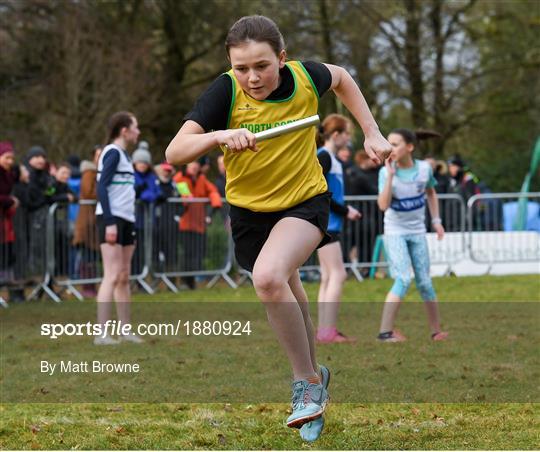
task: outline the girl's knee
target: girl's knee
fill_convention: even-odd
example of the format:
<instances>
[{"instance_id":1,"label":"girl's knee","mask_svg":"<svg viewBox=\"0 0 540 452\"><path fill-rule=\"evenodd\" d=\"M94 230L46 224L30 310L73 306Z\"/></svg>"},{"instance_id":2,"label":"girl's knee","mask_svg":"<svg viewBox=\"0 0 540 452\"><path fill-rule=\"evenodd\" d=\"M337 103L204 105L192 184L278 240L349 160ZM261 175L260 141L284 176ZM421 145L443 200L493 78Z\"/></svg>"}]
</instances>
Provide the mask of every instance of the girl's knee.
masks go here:
<instances>
[{"instance_id":1,"label":"girl's knee","mask_svg":"<svg viewBox=\"0 0 540 452\"><path fill-rule=\"evenodd\" d=\"M342 284L346 281L347 277L347 273L345 269L346 268L341 268L337 271L336 272L336 281L337 281L341 284Z\"/></svg>"},{"instance_id":2,"label":"girl's knee","mask_svg":"<svg viewBox=\"0 0 540 452\"><path fill-rule=\"evenodd\" d=\"M417 274L415 278L416 287L422 297L423 301L431 301L435 299L435 293L433 287L431 278L428 273L423 273Z\"/></svg>"},{"instance_id":3,"label":"girl's knee","mask_svg":"<svg viewBox=\"0 0 540 452\"><path fill-rule=\"evenodd\" d=\"M121 270L118 275L117 284L127 284L129 280L129 271L124 269L125 270Z\"/></svg>"},{"instance_id":4,"label":"girl's knee","mask_svg":"<svg viewBox=\"0 0 540 452\"><path fill-rule=\"evenodd\" d=\"M428 282L423 282L419 284L417 282L417 288L423 300L427 302L430 301L435 301L436 299L436 295L432 284L431 281L426 281Z\"/></svg>"},{"instance_id":5,"label":"girl's knee","mask_svg":"<svg viewBox=\"0 0 540 452\"><path fill-rule=\"evenodd\" d=\"M271 268L265 269L261 269L255 268L252 275L253 283L256 291L259 296L267 296L280 290L284 285L288 283L288 279L282 275L278 272Z\"/></svg>"},{"instance_id":6,"label":"girl's knee","mask_svg":"<svg viewBox=\"0 0 540 452\"><path fill-rule=\"evenodd\" d=\"M329 268L328 270L321 274L321 283L343 284L347 277L347 273L343 267L341 268Z\"/></svg>"},{"instance_id":7,"label":"girl's knee","mask_svg":"<svg viewBox=\"0 0 540 452\"><path fill-rule=\"evenodd\" d=\"M120 278L120 277L119 273L115 272L109 272L105 274L104 275L103 280L103 284L107 284L113 286L113 287L117 285Z\"/></svg>"},{"instance_id":8,"label":"girl's knee","mask_svg":"<svg viewBox=\"0 0 540 452\"><path fill-rule=\"evenodd\" d=\"M109 274L105 275L104 280L105 281L106 281L114 287L117 287L121 285L125 285L129 283L129 272L125 270L120 270L116 272L109 272Z\"/></svg>"},{"instance_id":9,"label":"girl's knee","mask_svg":"<svg viewBox=\"0 0 540 452\"><path fill-rule=\"evenodd\" d=\"M329 274L326 272L321 272L320 275L320 284L323 285L327 285L329 280Z\"/></svg>"}]
</instances>

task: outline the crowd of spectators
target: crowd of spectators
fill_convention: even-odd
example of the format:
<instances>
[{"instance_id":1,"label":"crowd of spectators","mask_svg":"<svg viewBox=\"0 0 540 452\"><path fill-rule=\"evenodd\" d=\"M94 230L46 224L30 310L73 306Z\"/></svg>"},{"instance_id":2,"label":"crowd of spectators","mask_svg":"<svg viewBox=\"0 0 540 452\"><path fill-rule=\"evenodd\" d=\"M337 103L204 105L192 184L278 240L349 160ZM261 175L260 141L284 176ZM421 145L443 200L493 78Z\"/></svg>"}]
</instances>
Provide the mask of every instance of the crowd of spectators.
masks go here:
<instances>
[{"instance_id":1,"label":"crowd of spectators","mask_svg":"<svg viewBox=\"0 0 540 452\"><path fill-rule=\"evenodd\" d=\"M0 284L8 289L10 301L21 301L25 299L25 288L40 281L47 268L46 255L46 230L49 207L55 203L61 204L54 217L54 267L52 276L63 275L83 281L82 292L85 297L96 297L95 279L99 274L99 245L97 236L95 213L97 163L102 146L95 146L85 160L73 154L63 162L55 163L48 160L46 150L39 146L32 146L17 163L15 150L10 142L5 141L0 144ZM211 160L206 156L178 170L166 162L154 165L148 142L141 141L132 156L135 173L135 187L137 200L137 244L133 262L133 274L141 273L149 258L156 271L163 272L172 270L196 273L204 269L207 227L211 222L214 211L220 211L224 225L228 228L227 207L222 206L226 179L222 156L218 157L211 172ZM363 220L346 225L343 240L343 253L346 261L370 262L377 235L382 234L382 216L373 202L357 206L363 211ZM343 164L345 183L345 194L354 196L377 195L378 168L362 149L354 152L349 146L337 151L337 157ZM458 155L445 162L428 157L438 184L436 189L439 194L458 193L466 201L473 195L481 192L482 185ZM185 284L193 290L196 286L196 277L192 275L183 278ZM209 204L189 202L189 198L209 198ZM172 233L177 233L178 246L171 245ZM152 222L153 236L146 233L148 222ZM213 184L209 179L209 172L217 174ZM459 224L450 225L447 230L459 230ZM176 197L178 202L165 202Z\"/></svg>"},{"instance_id":2,"label":"crowd of spectators","mask_svg":"<svg viewBox=\"0 0 540 452\"><path fill-rule=\"evenodd\" d=\"M96 297L95 279L99 274L99 247L95 211L97 197L96 188L97 164L102 147L97 145L84 161L74 154L58 164L50 161L44 147L32 146L17 163L15 150L9 141L0 142L0 287L6 288L10 302L23 302L28 295L28 287L33 287L42 281L45 272L51 273L51 289L55 277L64 276L82 282L82 296ZM135 173L137 245L133 261L133 274L139 274L150 258L157 271L174 268L178 271L203 271L206 246L206 231L215 210L221 210L223 193L206 177L210 167L210 159L206 157L179 170L166 162L154 166L148 143L142 140L132 155ZM47 262L47 223L52 217L54 266ZM189 202L190 198L210 198L210 204ZM196 287L195 277L186 277L185 282L192 290ZM224 190L224 170L218 176L220 188ZM153 234L150 238L145 231L151 221ZM50 215L50 206L57 204L54 214ZM179 247L170 241L178 236ZM152 246L148 248L146 240L152 240ZM152 252L148 259L146 252L149 248Z\"/></svg>"}]
</instances>

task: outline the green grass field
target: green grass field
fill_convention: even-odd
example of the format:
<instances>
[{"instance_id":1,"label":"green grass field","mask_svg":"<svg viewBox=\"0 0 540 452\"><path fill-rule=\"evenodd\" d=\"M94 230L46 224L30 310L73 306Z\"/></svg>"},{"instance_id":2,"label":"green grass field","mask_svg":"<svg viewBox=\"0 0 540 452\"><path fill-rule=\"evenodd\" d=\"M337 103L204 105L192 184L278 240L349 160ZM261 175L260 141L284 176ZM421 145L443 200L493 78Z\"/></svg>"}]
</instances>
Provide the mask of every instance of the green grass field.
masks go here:
<instances>
[{"instance_id":1,"label":"green grass field","mask_svg":"<svg viewBox=\"0 0 540 452\"><path fill-rule=\"evenodd\" d=\"M94 311L95 304L68 301L58 306L51 302L35 302L0 311L2 330L0 445L1 449L539 449L540 443L538 382L540 375L538 355L540 279L536 276L441 278L433 280L440 299L444 326L453 338L445 343L430 343L418 294L413 289L400 313L399 326L411 339L403 344L379 344L374 340L381 308L380 303L391 284L389 280L368 281L360 284L350 280L346 285L339 328L360 339L354 346L319 346L318 357L334 371L325 432L315 444L303 443L297 432L283 426L288 410L288 366L266 323L263 309L255 300L253 289L247 286L235 291L224 287L156 296L135 295L134 320L163 320L184 311L169 311L155 301L212 301L221 303L167 303L171 309L190 307L190 314L222 318L227 313L251 319L255 334L249 340L214 338L156 338L142 345L123 344L114 348L115 359L136 359L148 367L140 377L102 381L73 378L50 380L36 375L36 359L89 358L114 353L91 345L88 337L52 342L36 335L36 326L45 321L83 318ZM307 283L308 293L313 300L319 286Z\"/></svg>"}]
</instances>

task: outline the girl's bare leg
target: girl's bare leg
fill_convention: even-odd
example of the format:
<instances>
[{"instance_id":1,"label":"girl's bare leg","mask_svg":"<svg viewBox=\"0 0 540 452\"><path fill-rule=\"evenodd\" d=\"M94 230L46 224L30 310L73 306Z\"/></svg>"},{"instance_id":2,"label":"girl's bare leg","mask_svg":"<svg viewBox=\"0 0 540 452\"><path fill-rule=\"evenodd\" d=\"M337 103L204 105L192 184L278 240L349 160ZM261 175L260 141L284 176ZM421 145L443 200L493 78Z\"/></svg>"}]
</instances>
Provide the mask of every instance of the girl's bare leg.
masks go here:
<instances>
[{"instance_id":1,"label":"girl's bare leg","mask_svg":"<svg viewBox=\"0 0 540 452\"><path fill-rule=\"evenodd\" d=\"M289 285L300 307L303 317L308 339L310 351L311 361L315 372L318 372L318 366L315 351L315 330L309 312L308 298L301 281L298 270L292 273L293 274L289 280Z\"/></svg>"},{"instance_id":2,"label":"girl's bare leg","mask_svg":"<svg viewBox=\"0 0 540 452\"><path fill-rule=\"evenodd\" d=\"M118 281L115 287L114 296L116 303L116 308L118 320L125 324L130 323L131 319L130 317L131 307L131 296L129 282L129 277L131 269L131 262L135 247L135 245L130 245L122 247L122 256L121 265L118 278Z\"/></svg>"},{"instance_id":3,"label":"girl's bare leg","mask_svg":"<svg viewBox=\"0 0 540 452\"><path fill-rule=\"evenodd\" d=\"M334 242L323 247L318 250L319 261L321 265L321 272L326 276L321 276L325 283L324 291L319 291L318 307L319 317L318 324L319 328L331 328L337 326L337 317L342 294L343 285L346 278L346 272L344 267L341 246L339 242Z\"/></svg>"},{"instance_id":4,"label":"girl's bare leg","mask_svg":"<svg viewBox=\"0 0 540 452\"><path fill-rule=\"evenodd\" d=\"M305 220L287 217L279 221L272 230L256 261L253 271L253 281L257 294L266 307L268 319L288 357L292 367L295 380L318 378L313 366L308 335L302 311L289 284L294 272L305 262L320 242L323 235L320 229Z\"/></svg>"},{"instance_id":5,"label":"girl's bare leg","mask_svg":"<svg viewBox=\"0 0 540 452\"><path fill-rule=\"evenodd\" d=\"M401 300L398 296L391 292L390 291L387 295L384 305L380 329L380 333L386 332L393 331L396 317L401 304Z\"/></svg>"},{"instance_id":6,"label":"girl's bare leg","mask_svg":"<svg viewBox=\"0 0 540 452\"><path fill-rule=\"evenodd\" d=\"M107 243L103 243L100 247L101 249L104 272L103 279L97 295L97 319L98 323L102 324L111 319L111 310L115 288L117 284L122 266L122 247L119 245L111 245Z\"/></svg>"}]
</instances>

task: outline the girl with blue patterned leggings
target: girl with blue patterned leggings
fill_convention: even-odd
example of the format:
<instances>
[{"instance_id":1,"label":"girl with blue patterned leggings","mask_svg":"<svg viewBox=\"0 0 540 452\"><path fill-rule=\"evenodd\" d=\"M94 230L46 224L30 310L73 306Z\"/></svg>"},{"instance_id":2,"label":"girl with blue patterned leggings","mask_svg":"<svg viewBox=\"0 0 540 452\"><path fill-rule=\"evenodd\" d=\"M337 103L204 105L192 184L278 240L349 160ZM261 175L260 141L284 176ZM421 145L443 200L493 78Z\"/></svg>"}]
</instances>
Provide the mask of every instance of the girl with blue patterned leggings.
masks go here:
<instances>
[{"instance_id":1,"label":"girl with blue patterned leggings","mask_svg":"<svg viewBox=\"0 0 540 452\"><path fill-rule=\"evenodd\" d=\"M379 174L379 188L378 205L384 212L384 240L385 250L394 284L386 297L378 339L387 342L400 342L407 339L400 332L394 329L394 323L401 303L411 283L411 265L414 271L416 286L424 302L432 339L438 341L445 340L449 334L441 331L437 300L430 276L429 252L426 239L425 214L426 199L432 218L432 226L440 241L443 237L445 232L439 216L438 199L434 188L436 184L431 167L427 162L413 159L412 155L417 139L415 133L406 129L394 129L388 138L393 150Z\"/></svg>"}]
</instances>

